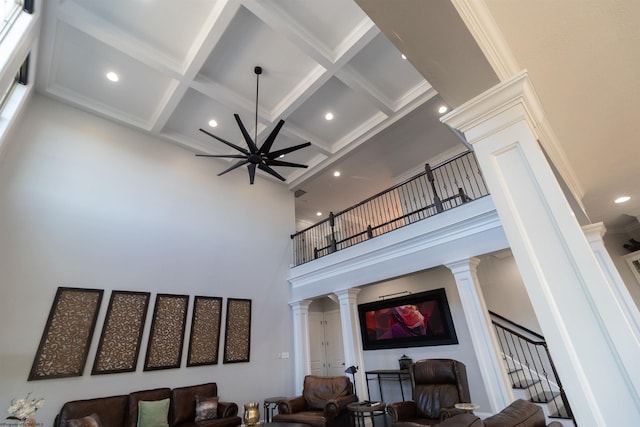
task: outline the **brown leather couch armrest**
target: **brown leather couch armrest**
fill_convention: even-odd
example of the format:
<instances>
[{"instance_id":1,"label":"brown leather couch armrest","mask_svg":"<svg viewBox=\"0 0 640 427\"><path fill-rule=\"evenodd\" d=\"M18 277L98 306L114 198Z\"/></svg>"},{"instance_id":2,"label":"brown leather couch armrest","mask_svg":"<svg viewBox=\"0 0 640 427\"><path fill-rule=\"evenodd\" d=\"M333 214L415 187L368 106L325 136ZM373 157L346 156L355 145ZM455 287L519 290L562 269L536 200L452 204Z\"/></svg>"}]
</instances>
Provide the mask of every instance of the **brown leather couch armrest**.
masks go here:
<instances>
[{"instance_id":1,"label":"brown leather couch armrest","mask_svg":"<svg viewBox=\"0 0 640 427\"><path fill-rule=\"evenodd\" d=\"M467 413L467 411L453 407L448 407L450 408L441 408L440 412L439 413L439 418L442 422L443 421L453 416L462 414Z\"/></svg>"},{"instance_id":2,"label":"brown leather couch armrest","mask_svg":"<svg viewBox=\"0 0 640 427\"><path fill-rule=\"evenodd\" d=\"M399 402L392 403L387 406L387 411L391 418L392 422L396 422L405 420L417 417L417 407L415 401L403 401Z\"/></svg>"},{"instance_id":3,"label":"brown leather couch armrest","mask_svg":"<svg viewBox=\"0 0 640 427\"><path fill-rule=\"evenodd\" d=\"M298 396L293 398L289 399L283 401L278 404L278 414L292 414L304 410L306 406L305 400L303 396Z\"/></svg>"},{"instance_id":4,"label":"brown leather couch armrest","mask_svg":"<svg viewBox=\"0 0 640 427\"><path fill-rule=\"evenodd\" d=\"M347 405L353 402L357 402L357 396L352 394L348 395L340 396L334 399L328 400L324 408L324 416L331 419L336 417L346 410Z\"/></svg>"},{"instance_id":5,"label":"brown leather couch armrest","mask_svg":"<svg viewBox=\"0 0 640 427\"><path fill-rule=\"evenodd\" d=\"M483 427L484 425L480 418L472 414L465 413L450 417L440 423L437 424L433 427Z\"/></svg>"},{"instance_id":6,"label":"brown leather couch armrest","mask_svg":"<svg viewBox=\"0 0 640 427\"><path fill-rule=\"evenodd\" d=\"M232 402L218 402L217 414L218 418L222 418L236 416L238 413L238 407L236 403Z\"/></svg>"}]
</instances>

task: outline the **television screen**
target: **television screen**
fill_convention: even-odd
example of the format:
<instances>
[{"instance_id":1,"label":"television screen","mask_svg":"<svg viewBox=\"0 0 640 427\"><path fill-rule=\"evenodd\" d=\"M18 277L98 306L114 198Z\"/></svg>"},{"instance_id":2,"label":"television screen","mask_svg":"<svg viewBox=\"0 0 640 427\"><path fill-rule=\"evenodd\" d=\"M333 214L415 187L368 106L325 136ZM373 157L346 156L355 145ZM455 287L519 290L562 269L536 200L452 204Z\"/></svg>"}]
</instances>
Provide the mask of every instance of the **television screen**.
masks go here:
<instances>
[{"instance_id":1,"label":"television screen","mask_svg":"<svg viewBox=\"0 0 640 427\"><path fill-rule=\"evenodd\" d=\"M434 290L385 300L362 304L358 306L360 325L364 350L457 344L458 342L446 297L445 289L441 288Z\"/></svg>"}]
</instances>

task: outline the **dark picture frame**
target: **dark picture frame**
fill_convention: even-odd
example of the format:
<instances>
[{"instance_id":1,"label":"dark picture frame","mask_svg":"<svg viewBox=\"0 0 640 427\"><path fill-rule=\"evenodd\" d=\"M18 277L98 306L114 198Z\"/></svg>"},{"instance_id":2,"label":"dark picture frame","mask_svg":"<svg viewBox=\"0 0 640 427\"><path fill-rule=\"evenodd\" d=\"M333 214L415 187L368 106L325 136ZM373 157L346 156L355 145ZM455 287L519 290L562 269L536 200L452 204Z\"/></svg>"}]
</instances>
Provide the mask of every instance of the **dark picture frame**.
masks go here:
<instances>
[{"instance_id":1,"label":"dark picture frame","mask_svg":"<svg viewBox=\"0 0 640 427\"><path fill-rule=\"evenodd\" d=\"M230 363L249 362L250 356L251 315L251 305L252 303L250 299L245 299L227 298L227 304L225 330L225 339L223 363Z\"/></svg>"},{"instance_id":2,"label":"dark picture frame","mask_svg":"<svg viewBox=\"0 0 640 427\"><path fill-rule=\"evenodd\" d=\"M104 291L97 289L58 287L34 360L29 376L27 381L82 376L85 366L90 344L92 339Z\"/></svg>"},{"instance_id":3,"label":"dark picture frame","mask_svg":"<svg viewBox=\"0 0 640 427\"><path fill-rule=\"evenodd\" d=\"M363 350L370 350L458 344L456 333L444 288L428 291L395 298L358 305L358 310L363 346Z\"/></svg>"},{"instance_id":4,"label":"dark picture frame","mask_svg":"<svg viewBox=\"0 0 640 427\"><path fill-rule=\"evenodd\" d=\"M222 319L222 297L195 296L192 314L191 329L187 359L187 367L209 365L218 364L221 323Z\"/></svg>"},{"instance_id":5,"label":"dark picture frame","mask_svg":"<svg viewBox=\"0 0 640 427\"><path fill-rule=\"evenodd\" d=\"M116 373L131 372L136 370L143 332L146 320L150 296L150 292L112 291L102 331L91 374L95 375Z\"/></svg>"},{"instance_id":6,"label":"dark picture frame","mask_svg":"<svg viewBox=\"0 0 640 427\"><path fill-rule=\"evenodd\" d=\"M189 295L157 294L154 307L154 311L145 360L144 371L179 368L181 363L189 298Z\"/></svg>"}]
</instances>

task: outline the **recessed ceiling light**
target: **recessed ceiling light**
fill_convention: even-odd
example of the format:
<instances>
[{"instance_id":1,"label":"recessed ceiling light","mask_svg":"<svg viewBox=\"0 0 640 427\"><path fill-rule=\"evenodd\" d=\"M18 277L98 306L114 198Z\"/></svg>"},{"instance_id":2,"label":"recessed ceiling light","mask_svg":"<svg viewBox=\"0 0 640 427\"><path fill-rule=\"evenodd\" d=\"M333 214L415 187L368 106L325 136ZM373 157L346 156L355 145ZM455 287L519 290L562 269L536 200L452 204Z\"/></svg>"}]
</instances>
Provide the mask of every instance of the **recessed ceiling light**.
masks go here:
<instances>
[{"instance_id":1,"label":"recessed ceiling light","mask_svg":"<svg viewBox=\"0 0 640 427\"><path fill-rule=\"evenodd\" d=\"M407 58L405 54L403 54L401 55L402 59L406 60Z\"/></svg>"},{"instance_id":2,"label":"recessed ceiling light","mask_svg":"<svg viewBox=\"0 0 640 427\"><path fill-rule=\"evenodd\" d=\"M628 196L623 196L616 198L613 202L617 204L627 202L631 198Z\"/></svg>"},{"instance_id":3,"label":"recessed ceiling light","mask_svg":"<svg viewBox=\"0 0 640 427\"><path fill-rule=\"evenodd\" d=\"M326 112L325 119L329 121L333 119L334 117L333 113L329 112L327 114Z\"/></svg>"},{"instance_id":4,"label":"recessed ceiling light","mask_svg":"<svg viewBox=\"0 0 640 427\"><path fill-rule=\"evenodd\" d=\"M448 107L444 105L443 105L439 107L438 112L441 114L443 114L447 112L448 111Z\"/></svg>"},{"instance_id":5,"label":"recessed ceiling light","mask_svg":"<svg viewBox=\"0 0 640 427\"><path fill-rule=\"evenodd\" d=\"M339 171L335 171L333 174L334 177L339 177L341 174L341 172Z\"/></svg>"},{"instance_id":6,"label":"recessed ceiling light","mask_svg":"<svg viewBox=\"0 0 640 427\"><path fill-rule=\"evenodd\" d=\"M282 154L277 157L279 158L284 158L285 156L285 154Z\"/></svg>"},{"instance_id":7,"label":"recessed ceiling light","mask_svg":"<svg viewBox=\"0 0 640 427\"><path fill-rule=\"evenodd\" d=\"M119 77L118 74L112 71L106 74L106 76L110 81L115 82L119 81Z\"/></svg>"},{"instance_id":8,"label":"recessed ceiling light","mask_svg":"<svg viewBox=\"0 0 640 427\"><path fill-rule=\"evenodd\" d=\"M322 212L318 211L316 214L316 216L322 216Z\"/></svg>"},{"instance_id":9,"label":"recessed ceiling light","mask_svg":"<svg viewBox=\"0 0 640 427\"><path fill-rule=\"evenodd\" d=\"M210 127L214 128L218 126L218 124L216 120L213 119L209 121L208 124Z\"/></svg>"}]
</instances>

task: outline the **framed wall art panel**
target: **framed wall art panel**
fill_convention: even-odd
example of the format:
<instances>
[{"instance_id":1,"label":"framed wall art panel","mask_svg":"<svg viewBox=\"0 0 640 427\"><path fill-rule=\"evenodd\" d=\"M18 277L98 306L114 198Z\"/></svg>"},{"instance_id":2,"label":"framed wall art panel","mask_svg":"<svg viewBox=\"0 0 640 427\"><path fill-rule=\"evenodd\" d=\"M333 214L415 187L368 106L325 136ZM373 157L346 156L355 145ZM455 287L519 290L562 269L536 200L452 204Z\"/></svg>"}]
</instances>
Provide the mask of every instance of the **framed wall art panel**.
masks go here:
<instances>
[{"instance_id":1,"label":"framed wall art panel","mask_svg":"<svg viewBox=\"0 0 640 427\"><path fill-rule=\"evenodd\" d=\"M56 293L41 340L30 373L28 380L37 380L81 376L84 369L97 318L103 295L103 290L59 287Z\"/></svg>"},{"instance_id":2,"label":"framed wall art panel","mask_svg":"<svg viewBox=\"0 0 640 427\"><path fill-rule=\"evenodd\" d=\"M189 295L180 295L158 294L156 297L154 312L147 348L144 371L175 368L179 368L181 363L182 352L184 337Z\"/></svg>"},{"instance_id":3,"label":"framed wall art panel","mask_svg":"<svg viewBox=\"0 0 640 427\"><path fill-rule=\"evenodd\" d=\"M194 301L190 339L189 343L187 361L187 367L218 364L218 354L222 314L222 298L216 297L196 296Z\"/></svg>"},{"instance_id":4,"label":"framed wall art panel","mask_svg":"<svg viewBox=\"0 0 640 427\"><path fill-rule=\"evenodd\" d=\"M249 362L250 350L251 312L251 300L247 299L237 299L229 298L227 301L227 306L225 330L225 337L224 356L223 363L228 363Z\"/></svg>"},{"instance_id":5,"label":"framed wall art panel","mask_svg":"<svg viewBox=\"0 0 640 427\"><path fill-rule=\"evenodd\" d=\"M109 304L101 335L101 336L91 375L127 372L136 371L138 356L151 293L145 292L112 291Z\"/></svg>"}]
</instances>

